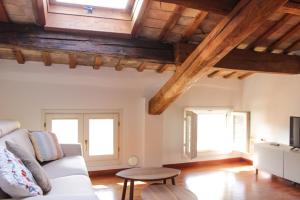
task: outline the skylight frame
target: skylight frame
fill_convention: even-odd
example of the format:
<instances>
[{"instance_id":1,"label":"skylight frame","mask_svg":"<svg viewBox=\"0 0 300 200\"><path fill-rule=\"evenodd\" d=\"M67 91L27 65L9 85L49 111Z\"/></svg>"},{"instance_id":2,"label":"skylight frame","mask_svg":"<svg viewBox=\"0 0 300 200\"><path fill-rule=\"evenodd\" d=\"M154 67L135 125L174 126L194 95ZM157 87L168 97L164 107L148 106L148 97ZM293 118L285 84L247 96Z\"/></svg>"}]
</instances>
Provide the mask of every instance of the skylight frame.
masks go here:
<instances>
[{"instance_id":1,"label":"skylight frame","mask_svg":"<svg viewBox=\"0 0 300 200\"><path fill-rule=\"evenodd\" d=\"M111 7L105 6L101 6L85 4L69 3L59 2L61 1L65 1L63 0L49 0L49 2L51 5L55 5L69 7L84 8L86 6L90 6L94 8L99 9L115 11L122 12L122 11L129 12L127 11L131 12L133 8L135 1L136 0L127 0L127 4L126 7L122 8ZM65 0L66 1L73 1L71 0ZM114 1L116 0L112 0L110 1Z\"/></svg>"},{"instance_id":2,"label":"skylight frame","mask_svg":"<svg viewBox=\"0 0 300 200\"><path fill-rule=\"evenodd\" d=\"M99 7L95 8L92 13L88 13L85 9L83 9L84 6L65 5L61 5L53 4L53 0L41 0L40 7L40 13L44 15L44 22L40 23L44 25L45 30L53 31L74 32L80 34L84 33L102 35L107 35L115 37L130 38L135 35L140 26L141 18L147 7L147 0L130 0L129 4L131 8L127 10L112 9Z\"/></svg>"}]
</instances>

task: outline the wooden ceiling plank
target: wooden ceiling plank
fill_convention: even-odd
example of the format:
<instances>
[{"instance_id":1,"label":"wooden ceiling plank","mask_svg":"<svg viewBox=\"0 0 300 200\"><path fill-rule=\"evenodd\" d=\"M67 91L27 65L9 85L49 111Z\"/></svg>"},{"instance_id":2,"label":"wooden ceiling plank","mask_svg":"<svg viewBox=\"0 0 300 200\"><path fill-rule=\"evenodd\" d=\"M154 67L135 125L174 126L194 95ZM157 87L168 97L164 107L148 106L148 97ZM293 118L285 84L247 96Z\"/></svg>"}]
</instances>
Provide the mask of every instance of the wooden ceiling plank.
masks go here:
<instances>
[{"instance_id":1,"label":"wooden ceiling plank","mask_svg":"<svg viewBox=\"0 0 300 200\"><path fill-rule=\"evenodd\" d=\"M216 70L208 74L208 78L214 78L218 76L221 72L221 70Z\"/></svg>"},{"instance_id":2,"label":"wooden ceiling plank","mask_svg":"<svg viewBox=\"0 0 300 200\"><path fill-rule=\"evenodd\" d=\"M241 0L228 15L228 16L222 19L221 21L212 31L200 44L197 48L185 61L177 72L158 92L149 102L149 113L157 115L162 113L170 104L176 100L176 98L186 91L191 87L212 67L243 41L259 27L263 24L263 22L273 14L280 7L288 1L286 0Z\"/></svg>"},{"instance_id":3,"label":"wooden ceiling plank","mask_svg":"<svg viewBox=\"0 0 300 200\"><path fill-rule=\"evenodd\" d=\"M21 50L18 49L14 49L12 50L14 55L15 55L16 61L17 59L18 64L24 64L25 63L25 59L23 54Z\"/></svg>"},{"instance_id":4,"label":"wooden ceiling plank","mask_svg":"<svg viewBox=\"0 0 300 200\"><path fill-rule=\"evenodd\" d=\"M134 18L133 26L131 34L132 35L132 39L133 38L139 37L138 36L143 26L143 22L146 16L147 10L149 10L152 0L142 0L144 1L139 1L137 6L139 10L139 11L135 13L139 13L135 16L133 16Z\"/></svg>"},{"instance_id":5,"label":"wooden ceiling plank","mask_svg":"<svg viewBox=\"0 0 300 200\"><path fill-rule=\"evenodd\" d=\"M272 51L272 50L280 48L280 45L287 40L292 36L299 32L300 30L300 22L298 23L294 26L292 27L285 33L279 38L270 45L267 49L268 51Z\"/></svg>"},{"instance_id":6,"label":"wooden ceiling plank","mask_svg":"<svg viewBox=\"0 0 300 200\"><path fill-rule=\"evenodd\" d=\"M184 6L188 8L192 8L208 12L211 12L216 13L222 15L227 15L233 9L237 2L237 0L183 0L158 0L161 2L170 3Z\"/></svg>"},{"instance_id":7,"label":"wooden ceiling plank","mask_svg":"<svg viewBox=\"0 0 300 200\"><path fill-rule=\"evenodd\" d=\"M0 42L1 46L11 46L38 49L45 51L68 51L74 53L83 53L88 52L92 54L102 54L116 56L142 59L149 60L152 62L165 63L174 63L174 49L172 45L154 41L148 41L136 39L124 39L100 36L81 35L70 33L52 32L44 31L41 27L26 25L18 25L14 24L0 23Z\"/></svg>"},{"instance_id":8,"label":"wooden ceiling plank","mask_svg":"<svg viewBox=\"0 0 300 200\"><path fill-rule=\"evenodd\" d=\"M41 53L42 59L43 61L45 66L51 66L52 65L52 61L51 56L49 52L44 51Z\"/></svg>"},{"instance_id":9,"label":"wooden ceiling plank","mask_svg":"<svg viewBox=\"0 0 300 200\"><path fill-rule=\"evenodd\" d=\"M186 7L180 6L176 6L175 10L174 11L167 21L159 36L159 40L165 40L168 35L172 30L175 26L180 18L185 8Z\"/></svg>"},{"instance_id":10,"label":"wooden ceiling plank","mask_svg":"<svg viewBox=\"0 0 300 200\"><path fill-rule=\"evenodd\" d=\"M2 0L0 2L0 22L10 22L10 20L7 14L7 12L4 5Z\"/></svg>"},{"instance_id":11,"label":"wooden ceiling plank","mask_svg":"<svg viewBox=\"0 0 300 200\"><path fill-rule=\"evenodd\" d=\"M225 16L230 13L230 12L234 7L237 4L238 0L159 0L160 2L171 3L184 6L188 8L192 8L208 12L210 12ZM300 4L292 1L288 1L287 3L280 7L277 11L282 13L286 13L296 15L300 15Z\"/></svg>"},{"instance_id":12,"label":"wooden ceiling plank","mask_svg":"<svg viewBox=\"0 0 300 200\"><path fill-rule=\"evenodd\" d=\"M290 20L292 17L292 15L286 14L285 14L281 19L274 23L272 27L268 29L264 32L258 37L257 37L255 41L254 41L245 48L248 49L254 49L266 40L267 40L269 36L278 31L282 26L286 24L286 22Z\"/></svg>"},{"instance_id":13,"label":"wooden ceiling plank","mask_svg":"<svg viewBox=\"0 0 300 200\"><path fill-rule=\"evenodd\" d=\"M246 72L248 73L244 73L244 74L239 76L238 79L242 80L254 74L253 72Z\"/></svg>"},{"instance_id":14,"label":"wooden ceiling plank","mask_svg":"<svg viewBox=\"0 0 300 200\"><path fill-rule=\"evenodd\" d=\"M101 56L95 56L94 61L93 69L98 70L99 70L102 64L103 64L103 60L102 60Z\"/></svg>"},{"instance_id":15,"label":"wooden ceiling plank","mask_svg":"<svg viewBox=\"0 0 300 200\"><path fill-rule=\"evenodd\" d=\"M69 68L71 69L75 69L77 65L77 56L74 54L69 54Z\"/></svg>"},{"instance_id":16,"label":"wooden ceiling plank","mask_svg":"<svg viewBox=\"0 0 300 200\"><path fill-rule=\"evenodd\" d=\"M233 77L237 72L235 71L231 72L230 72L222 77L225 79L228 79Z\"/></svg>"},{"instance_id":17,"label":"wooden ceiling plank","mask_svg":"<svg viewBox=\"0 0 300 200\"><path fill-rule=\"evenodd\" d=\"M47 5L47 2L44 0L32 0L32 5L35 18L36 19L36 23L41 26L45 26L46 22L46 16L48 12L47 9L46 11L44 5Z\"/></svg>"},{"instance_id":18,"label":"wooden ceiling plank","mask_svg":"<svg viewBox=\"0 0 300 200\"><path fill-rule=\"evenodd\" d=\"M228 54L220 61L215 65L216 68L246 71L256 72L269 73L292 74L300 74L300 57L296 56L281 54L275 54L266 52L264 53L256 52L249 50L241 50L235 49Z\"/></svg>"},{"instance_id":19,"label":"wooden ceiling plank","mask_svg":"<svg viewBox=\"0 0 300 200\"><path fill-rule=\"evenodd\" d=\"M194 21L188 26L187 27L185 31L181 40L183 42L187 42L192 36L199 27L206 17L207 17L208 13L209 12L200 11L200 12L196 17Z\"/></svg>"},{"instance_id":20,"label":"wooden ceiling plank","mask_svg":"<svg viewBox=\"0 0 300 200\"><path fill-rule=\"evenodd\" d=\"M287 54L294 51L298 50L300 49L296 49L297 47L300 43L300 39L298 39L298 40L294 42L289 46L285 49L284 50L283 52L286 54Z\"/></svg>"}]
</instances>

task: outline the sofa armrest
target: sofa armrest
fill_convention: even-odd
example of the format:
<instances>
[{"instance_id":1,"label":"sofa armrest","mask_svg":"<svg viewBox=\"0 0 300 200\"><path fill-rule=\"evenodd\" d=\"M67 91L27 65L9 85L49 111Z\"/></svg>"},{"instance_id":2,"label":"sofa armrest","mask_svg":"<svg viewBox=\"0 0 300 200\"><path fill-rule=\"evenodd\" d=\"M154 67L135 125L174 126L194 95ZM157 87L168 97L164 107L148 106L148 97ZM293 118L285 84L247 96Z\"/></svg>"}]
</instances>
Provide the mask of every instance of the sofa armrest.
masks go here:
<instances>
[{"instance_id":1,"label":"sofa armrest","mask_svg":"<svg viewBox=\"0 0 300 200\"><path fill-rule=\"evenodd\" d=\"M83 155L82 150L81 144L61 144L62 149L65 157L70 156L81 156Z\"/></svg>"}]
</instances>

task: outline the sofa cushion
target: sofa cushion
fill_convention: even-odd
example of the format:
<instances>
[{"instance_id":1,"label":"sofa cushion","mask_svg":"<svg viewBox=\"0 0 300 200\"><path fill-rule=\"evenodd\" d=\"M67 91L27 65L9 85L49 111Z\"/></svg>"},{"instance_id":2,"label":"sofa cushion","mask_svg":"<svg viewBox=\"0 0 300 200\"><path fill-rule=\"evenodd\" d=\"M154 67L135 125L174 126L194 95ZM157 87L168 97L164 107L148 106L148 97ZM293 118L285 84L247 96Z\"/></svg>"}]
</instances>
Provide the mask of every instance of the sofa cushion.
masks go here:
<instances>
[{"instance_id":1,"label":"sofa cushion","mask_svg":"<svg viewBox=\"0 0 300 200\"><path fill-rule=\"evenodd\" d=\"M18 121L12 120L0 120L0 137L1 137L19 128L20 128L20 123Z\"/></svg>"},{"instance_id":2,"label":"sofa cushion","mask_svg":"<svg viewBox=\"0 0 300 200\"><path fill-rule=\"evenodd\" d=\"M0 138L0 146L6 147L5 141L10 141L19 145L32 155L35 157L35 153L31 142L28 135L28 130L24 129L18 129L14 131L5 136Z\"/></svg>"},{"instance_id":3,"label":"sofa cushion","mask_svg":"<svg viewBox=\"0 0 300 200\"><path fill-rule=\"evenodd\" d=\"M24 199L22 200L99 200L99 198L94 194L87 194L83 195L80 194L76 195L60 195L54 196L56 195L50 196L42 196L32 197Z\"/></svg>"},{"instance_id":4,"label":"sofa cushion","mask_svg":"<svg viewBox=\"0 0 300 200\"><path fill-rule=\"evenodd\" d=\"M41 131L35 131L37 132L33 132L29 133L29 136L33 145L37 159L41 162L50 161L60 159L63 157L63 152L61 147L59 143L58 142L57 136L53 133Z\"/></svg>"},{"instance_id":5,"label":"sofa cushion","mask_svg":"<svg viewBox=\"0 0 300 200\"><path fill-rule=\"evenodd\" d=\"M90 180L89 177L82 175L76 175L72 176L69 176L52 179L51 178L52 190L45 196L60 195L73 195L82 194L80 195L87 194L94 194L94 191Z\"/></svg>"},{"instance_id":6,"label":"sofa cushion","mask_svg":"<svg viewBox=\"0 0 300 200\"><path fill-rule=\"evenodd\" d=\"M26 198L26 200L99 200L94 192L90 179L86 176L80 175L73 175L75 176L70 176L51 179L52 190L46 195L37 197Z\"/></svg>"},{"instance_id":7,"label":"sofa cushion","mask_svg":"<svg viewBox=\"0 0 300 200\"><path fill-rule=\"evenodd\" d=\"M50 181L45 171L34 157L20 146L20 145L13 143L9 141L6 141L6 145L8 150L11 152L16 156L21 159L23 163L28 169L32 174L34 178L37 183L41 188L43 190L44 194L49 192L51 190L51 186Z\"/></svg>"},{"instance_id":8,"label":"sofa cushion","mask_svg":"<svg viewBox=\"0 0 300 200\"><path fill-rule=\"evenodd\" d=\"M23 164L21 160L17 158L10 152L4 147L0 147L0 187L8 194L12 197L16 198L29 197L33 196L42 195L43 193L41 189L35 182L33 177L31 173Z\"/></svg>"},{"instance_id":9,"label":"sofa cushion","mask_svg":"<svg viewBox=\"0 0 300 200\"><path fill-rule=\"evenodd\" d=\"M65 157L61 159L54 161L44 165L43 167L45 170L49 178L56 178L65 176L78 175L84 175L88 176L87 169L85 163L85 162L82 156L68 156L70 157Z\"/></svg>"}]
</instances>

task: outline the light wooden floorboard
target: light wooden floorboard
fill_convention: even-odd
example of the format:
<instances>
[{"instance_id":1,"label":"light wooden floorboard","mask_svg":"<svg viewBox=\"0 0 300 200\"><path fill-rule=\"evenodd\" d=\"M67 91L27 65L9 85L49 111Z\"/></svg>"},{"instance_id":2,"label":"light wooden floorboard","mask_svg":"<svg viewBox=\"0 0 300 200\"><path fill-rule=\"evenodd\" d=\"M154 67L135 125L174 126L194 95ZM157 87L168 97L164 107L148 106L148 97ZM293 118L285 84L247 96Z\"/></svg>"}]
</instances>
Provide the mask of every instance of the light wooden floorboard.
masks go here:
<instances>
[{"instance_id":1,"label":"light wooden floorboard","mask_svg":"<svg viewBox=\"0 0 300 200\"><path fill-rule=\"evenodd\" d=\"M266 200L270 199L275 200L300 200L300 185L295 185L290 182L260 171L258 177L255 176L255 171L253 167L243 162L236 162L238 163L225 164L216 166L194 167L184 169L181 174L176 180L178 185L186 187L196 194L199 200ZM93 177L92 181L100 200L120 200L121 198L123 180L114 176L101 176L97 177ZM134 200L141 200L141 190L147 185L142 182L137 182L135 187ZM127 200L129 193L129 187L127 190Z\"/></svg>"}]
</instances>

